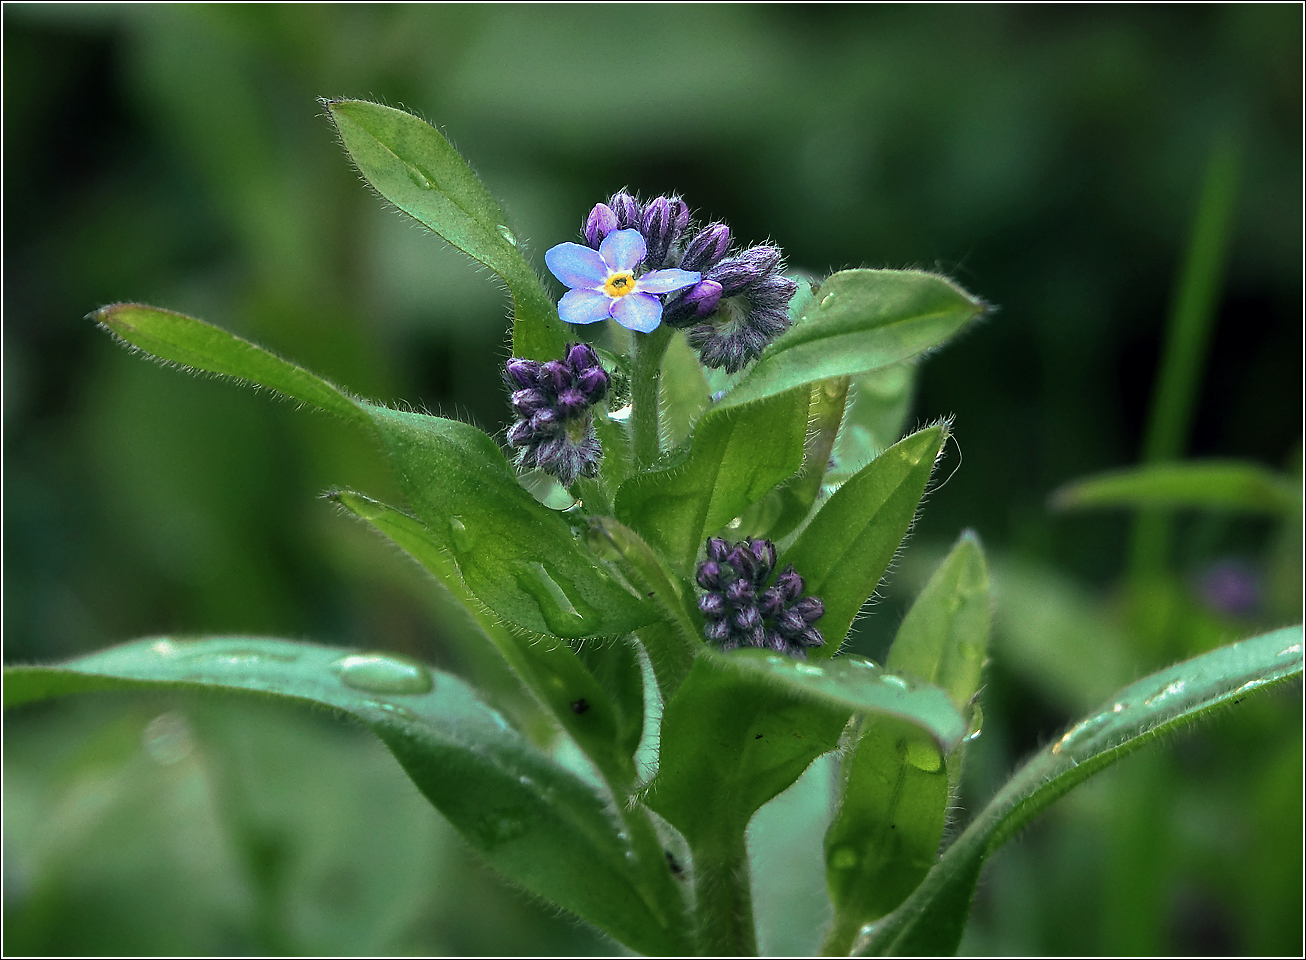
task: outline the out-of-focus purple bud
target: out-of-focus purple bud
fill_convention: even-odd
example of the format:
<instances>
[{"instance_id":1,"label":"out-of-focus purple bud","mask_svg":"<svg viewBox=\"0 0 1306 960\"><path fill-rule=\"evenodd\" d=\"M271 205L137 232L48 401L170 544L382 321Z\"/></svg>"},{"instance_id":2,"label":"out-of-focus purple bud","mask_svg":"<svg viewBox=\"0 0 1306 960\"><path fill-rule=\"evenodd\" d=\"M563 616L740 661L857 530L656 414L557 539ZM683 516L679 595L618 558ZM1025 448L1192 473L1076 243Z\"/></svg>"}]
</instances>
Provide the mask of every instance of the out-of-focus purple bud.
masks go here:
<instances>
[{"instance_id":1,"label":"out-of-focus purple bud","mask_svg":"<svg viewBox=\"0 0 1306 960\"><path fill-rule=\"evenodd\" d=\"M812 647L820 646L824 645L825 640L821 632L814 627L810 627L804 631L799 639L805 646Z\"/></svg>"},{"instance_id":2,"label":"out-of-focus purple bud","mask_svg":"<svg viewBox=\"0 0 1306 960\"><path fill-rule=\"evenodd\" d=\"M787 311L789 304L797 290L798 284L789 278L776 274L764 278L758 282L750 292L750 300L755 308Z\"/></svg>"},{"instance_id":3,"label":"out-of-focus purple bud","mask_svg":"<svg viewBox=\"0 0 1306 960\"><path fill-rule=\"evenodd\" d=\"M794 602L803 592L805 585L802 577L794 571L793 564L789 564L777 577L775 587L786 602Z\"/></svg>"},{"instance_id":4,"label":"out-of-focus purple bud","mask_svg":"<svg viewBox=\"0 0 1306 960\"><path fill-rule=\"evenodd\" d=\"M598 203L593 208L587 218L584 230L584 235L587 243L592 249L597 249L606 236L618 228L618 217L611 207L604 203Z\"/></svg>"},{"instance_id":5,"label":"out-of-focus purple bud","mask_svg":"<svg viewBox=\"0 0 1306 960\"><path fill-rule=\"evenodd\" d=\"M696 577L698 584L706 590L714 590L720 587L722 572L719 565L716 561L709 560L699 565Z\"/></svg>"},{"instance_id":6,"label":"out-of-focus purple bud","mask_svg":"<svg viewBox=\"0 0 1306 960\"><path fill-rule=\"evenodd\" d=\"M560 421L559 412L551 406L540 410L531 415L528 421L531 430L537 434L546 434L552 432Z\"/></svg>"},{"instance_id":7,"label":"out-of-focus purple bud","mask_svg":"<svg viewBox=\"0 0 1306 960\"><path fill-rule=\"evenodd\" d=\"M784 596L775 586L765 592L759 602L759 609L764 617L773 617L783 609L785 602Z\"/></svg>"},{"instance_id":8,"label":"out-of-focus purple bud","mask_svg":"<svg viewBox=\"0 0 1306 960\"><path fill-rule=\"evenodd\" d=\"M558 394L557 406L563 413L565 417L571 417L580 413L589 405L589 401L582 391L575 387L568 387Z\"/></svg>"},{"instance_id":9,"label":"out-of-focus purple bud","mask_svg":"<svg viewBox=\"0 0 1306 960\"><path fill-rule=\"evenodd\" d=\"M619 229L640 228L642 219L640 205L634 197L624 192L618 192L609 201L609 206L616 216L617 225Z\"/></svg>"},{"instance_id":10,"label":"out-of-focus purple bud","mask_svg":"<svg viewBox=\"0 0 1306 960\"><path fill-rule=\"evenodd\" d=\"M712 537L707 540L706 545L706 554L709 560L720 563L725 561L730 551L730 546L726 540L716 537Z\"/></svg>"},{"instance_id":11,"label":"out-of-focus purple bud","mask_svg":"<svg viewBox=\"0 0 1306 960\"><path fill-rule=\"evenodd\" d=\"M515 358L511 358L506 365L506 374L510 382L522 388L537 387L540 365L538 361Z\"/></svg>"},{"instance_id":12,"label":"out-of-focus purple bud","mask_svg":"<svg viewBox=\"0 0 1306 960\"><path fill-rule=\"evenodd\" d=\"M508 432L507 437L511 446L524 446L532 441L534 436L534 432L527 421L523 420L514 424Z\"/></svg>"},{"instance_id":13,"label":"out-of-focus purple bud","mask_svg":"<svg viewBox=\"0 0 1306 960\"><path fill-rule=\"evenodd\" d=\"M601 366L596 353L590 345L585 343L577 343L569 347L566 355L567 361L577 373L590 368Z\"/></svg>"},{"instance_id":14,"label":"out-of-focus purple bud","mask_svg":"<svg viewBox=\"0 0 1306 960\"><path fill-rule=\"evenodd\" d=\"M785 312L774 309L754 309L749 316L750 329L754 330L761 336L763 345L787 330L790 325L790 319Z\"/></svg>"},{"instance_id":15,"label":"out-of-focus purple bud","mask_svg":"<svg viewBox=\"0 0 1306 960\"><path fill-rule=\"evenodd\" d=\"M590 404L602 399L609 385L608 376L601 367L592 367L581 372L577 379L577 386L585 395Z\"/></svg>"},{"instance_id":16,"label":"out-of-focus purple bud","mask_svg":"<svg viewBox=\"0 0 1306 960\"><path fill-rule=\"evenodd\" d=\"M727 558L732 567L742 576L751 581L755 579L758 571L758 565L755 557L747 549L745 544L739 544L733 548Z\"/></svg>"},{"instance_id":17,"label":"out-of-focus purple bud","mask_svg":"<svg viewBox=\"0 0 1306 960\"><path fill-rule=\"evenodd\" d=\"M763 625L759 622L748 631L747 637L747 641L752 647L759 648L763 647L766 641L767 633Z\"/></svg>"},{"instance_id":18,"label":"out-of-focus purple bud","mask_svg":"<svg viewBox=\"0 0 1306 960\"><path fill-rule=\"evenodd\" d=\"M541 386L547 385L556 394L567 388L572 380L572 372L568 364L559 360L551 360L542 365L540 371Z\"/></svg>"},{"instance_id":19,"label":"out-of-focus purple bud","mask_svg":"<svg viewBox=\"0 0 1306 960\"><path fill-rule=\"evenodd\" d=\"M776 619L777 628L787 636L797 636L808 627L808 623L801 613L792 608L779 615Z\"/></svg>"},{"instance_id":20,"label":"out-of-focus purple bud","mask_svg":"<svg viewBox=\"0 0 1306 960\"><path fill-rule=\"evenodd\" d=\"M753 538L748 541L748 549L756 559L760 567L769 575L771 569L773 569L776 561L776 547L770 540Z\"/></svg>"},{"instance_id":21,"label":"out-of-focus purple bud","mask_svg":"<svg viewBox=\"0 0 1306 960\"><path fill-rule=\"evenodd\" d=\"M745 580L734 580L725 587L724 594L726 599L733 605L738 606L752 601L754 597L753 586Z\"/></svg>"},{"instance_id":22,"label":"out-of-focus purple bud","mask_svg":"<svg viewBox=\"0 0 1306 960\"><path fill-rule=\"evenodd\" d=\"M787 653L792 654L789 648L788 641L778 633L774 632L768 632L765 638L764 645L766 648L782 653Z\"/></svg>"},{"instance_id":23,"label":"out-of-focus purple bud","mask_svg":"<svg viewBox=\"0 0 1306 960\"><path fill-rule=\"evenodd\" d=\"M730 246L731 236L729 227L723 223L717 223L708 226L699 231L689 243L681 262L681 269L704 272L718 264L725 256Z\"/></svg>"}]
</instances>

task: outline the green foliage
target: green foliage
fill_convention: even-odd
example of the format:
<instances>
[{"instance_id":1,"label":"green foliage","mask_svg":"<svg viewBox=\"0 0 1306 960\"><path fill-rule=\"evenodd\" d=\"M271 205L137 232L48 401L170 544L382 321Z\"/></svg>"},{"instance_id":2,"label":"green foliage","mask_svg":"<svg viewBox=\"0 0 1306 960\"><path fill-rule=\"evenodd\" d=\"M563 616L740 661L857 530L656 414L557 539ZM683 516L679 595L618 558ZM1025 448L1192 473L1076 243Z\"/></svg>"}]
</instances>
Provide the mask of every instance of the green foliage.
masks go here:
<instances>
[{"instance_id":1,"label":"green foliage","mask_svg":"<svg viewBox=\"0 0 1306 960\"><path fill-rule=\"evenodd\" d=\"M1255 464L1232 461L1189 461L1181 463L1161 463L1107 473L1077 480L1054 493L1051 501L1054 507L1065 510L1101 507L1157 507L1224 510L1242 512L1294 515L1302 510L1302 495L1300 483Z\"/></svg>"}]
</instances>

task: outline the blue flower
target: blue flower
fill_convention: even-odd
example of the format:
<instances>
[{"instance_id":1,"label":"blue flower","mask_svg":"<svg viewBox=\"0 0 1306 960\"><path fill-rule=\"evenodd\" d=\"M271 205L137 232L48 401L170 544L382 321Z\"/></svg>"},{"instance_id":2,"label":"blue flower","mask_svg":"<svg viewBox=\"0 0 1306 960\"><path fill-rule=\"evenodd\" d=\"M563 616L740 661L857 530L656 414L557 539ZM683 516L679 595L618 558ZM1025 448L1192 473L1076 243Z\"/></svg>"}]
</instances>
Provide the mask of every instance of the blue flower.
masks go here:
<instances>
[{"instance_id":1,"label":"blue flower","mask_svg":"<svg viewBox=\"0 0 1306 960\"><path fill-rule=\"evenodd\" d=\"M636 270L647 255L647 241L637 229L621 229L607 233L597 251L577 243L561 243L546 252L545 259L550 271L571 289L558 301L560 319L572 324L589 324L612 318L630 330L649 334L662 322L663 306L658 297L695 285L701 278L701 273L679 269L654 270L637 276Z\"/></svg>"}]
</instances>

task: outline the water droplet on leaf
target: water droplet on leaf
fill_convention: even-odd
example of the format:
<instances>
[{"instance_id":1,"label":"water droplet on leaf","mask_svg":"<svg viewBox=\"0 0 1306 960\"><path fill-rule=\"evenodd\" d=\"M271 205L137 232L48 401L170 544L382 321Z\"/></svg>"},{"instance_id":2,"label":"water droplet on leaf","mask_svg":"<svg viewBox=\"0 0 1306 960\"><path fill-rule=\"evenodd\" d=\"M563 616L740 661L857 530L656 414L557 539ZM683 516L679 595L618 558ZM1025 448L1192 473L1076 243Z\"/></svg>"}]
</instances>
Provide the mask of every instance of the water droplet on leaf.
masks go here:
<instances>
[{"instance_id":1,"label":"water droplet on leaf","mask_svg":"<svg viewBox=\"0 0 1306 960\"><path fill-rule=\"evenodd\" d=\"M1176 680L1144 701L1145 706L1151 706L1158 702L1182 692L1185 686L1185 682L1181 680Z\"/></svg>"},{"instance_id":2,"label":"water droplet on leaf","mask_svg":"<svg viewBox=\"0 0 1306 960\"><path fill-rule=\"evenodd\" d=\"M982 709L979 703L975 703L973 707L967 732L962 741L964 743L978 739L982 734L982 730L984 717Z\"/></svg>"},{"instance_id":3,"label":"water droplet on leaf","mask_svg":"<svg viewBox=\"0 0 1306 960\"><path fill-rule=\"evenodd\" d=\"M942 759L937 748L930 744L921 741L913 740L907 743L906 758L911 765L925 772L933 772L939 770L942 764Z\"/></svg>"},{"instance_id":4,"label":"water droplet on leaf","mask_svg":"<svg viewBox=\"0 0 1306 960\"><path fill-rule=\"evenodd\" d=\"M432 185L428 178L414 165L408 164L408 173L410 178L414 184L423 189L431 189Z\"/></svg>"},{"instance_id":5,"label":"water droplet on leaf","mask_svg":"<svg viewBox=\"0 0 1306 960\"><path fill-rule=\"evenodd\" d=\"M460 517L454 515L449 522L451 538L456 549L460 551L470 551L475 545L476 539L474 535L470 533Z\"/></svg>"},{"instance_id":6,"label":"water droplet on leaf","mask_svg":"<svg viewBox=\"0 0 1306 960\"><path fill-rule=\"evenodd\" d=\"M416 695L428 693L433 689L434 683L431 673L424 665L382 654L347 655L332 666L343 684L354 689L371 693Z\"/></svg>"},{"instance_id":7,"label":"water droplet on leaf","mask_svg":"<svg viewBox=\"0 0 1306 960\"><path fill-rule=\"evenodd\" d=\"M904 690L909 689L909 684L901 677L890 674L882 674L879 679L885 684Z\"/></svg>"},{"instance_id":8,"label":"water droplet on leaf","mask_svg":"<svg viewBox=\"0 0 1306 960\"><path fill-rule=\"evenodd\" d=\"M175 764L186 758L192 752L194 745L193 739L189 725L184 716L175 712L166 712L156 717L147 724L142 733L142 744L147 754L156 762L163 765Z\"/></svg>"},{"instance_id":9,"label":"water droplet on leaf","mask_svg":"<svg viewBox=\"0 0 1306 960\"><path fill-rule=\"evenodd\" d=\"M518 244L515 236L509 228L505 225L501 224L497 226L497 230L499 233L507 242L515 247Z\"/></svg>"}]
</instances>

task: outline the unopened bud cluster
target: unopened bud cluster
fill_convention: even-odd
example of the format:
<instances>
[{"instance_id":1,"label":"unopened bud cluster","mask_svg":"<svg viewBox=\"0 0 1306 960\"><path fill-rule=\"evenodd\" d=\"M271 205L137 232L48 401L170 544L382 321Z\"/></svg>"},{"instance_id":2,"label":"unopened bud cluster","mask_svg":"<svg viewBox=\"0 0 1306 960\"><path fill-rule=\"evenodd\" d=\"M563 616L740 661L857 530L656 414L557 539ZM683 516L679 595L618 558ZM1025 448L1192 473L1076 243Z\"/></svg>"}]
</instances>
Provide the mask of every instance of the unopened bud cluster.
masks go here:
<instances>
[{"instance_id":1,"label":"unopened bud cluster","mask_svg":"<svg viewBox=\"0 0 1306 960\"><path fill-rule=\"evenodd\" d=\"M606 203L597 203L588 216L583 230L586 243L596 250L608 234L619 229L637 229L645 239L648 248L642 269L677 268L702 274L702 280L667 299L662 321L679 328L688 328L686 336L705 366L736 372L762 352L763 348L790 325L788 306L798 285L782 275L782 252L774 246L754 246L730 255L731 231L724 222L695 228L685 202L678 197L661 196L644 204L626 192L619 192Z\"/></svg>"},{"instance_id":2,"label":"unopened bud cluster","mask_svg":"<svg viewBox=\"0 0 1306 960\"><path fill-rule=\"evenodd\" d=\"M510 401L518 419L508 431L508 442L518 449L517 465L522 468L534 468L552 474L565 486L570 486L580 476L594 476L597 472L601 448L594 431L591 407L605 396L610 381L593 349L587 343L568 344L563 359L544 362L515 358L506 363L505 379L512 393Z\"/></svg>"},{"instance_id":3,"label":"unopened bud cluster","mask_svg":"<svg viewBox=\"0 0 1306 960\"><path fill-rule=\"evenodd\" d=\"M706 559L697 566L696 581L703 591L697 603L706 620L705 633L707 639L725 650L741 647L765 648L801 658L805 657L807 648L824 645L824 638L814 624L824 613L824 605L818 597L803 595L805 584L790 564L770 582L776 563L776 547L771 541L755 538L732 544L720 538L710 538L706 544Z\"/></svg>"}]
</instances>

